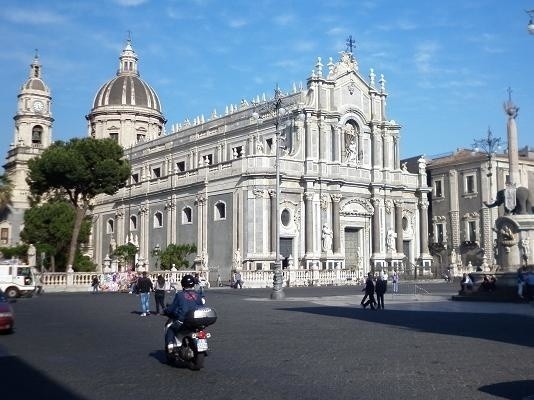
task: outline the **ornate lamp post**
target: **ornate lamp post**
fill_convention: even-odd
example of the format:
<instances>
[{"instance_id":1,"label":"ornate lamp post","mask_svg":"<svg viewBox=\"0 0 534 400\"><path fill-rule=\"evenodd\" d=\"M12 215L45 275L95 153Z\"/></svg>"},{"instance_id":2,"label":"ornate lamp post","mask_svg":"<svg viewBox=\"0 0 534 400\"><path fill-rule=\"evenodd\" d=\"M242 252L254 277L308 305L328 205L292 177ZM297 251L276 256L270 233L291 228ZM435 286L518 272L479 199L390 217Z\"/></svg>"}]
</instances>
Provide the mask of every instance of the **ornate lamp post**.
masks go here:
<instances>
[{"instance_id":1,"label":"ornate lamp post","mask_svg":"<svg viewBox=\"0 0 534 400\"><path fill-rule=\"evenodd\" d=\"M274 300L282 299L285 295L283 291L283 274L281 266L280 251L280 212L279 208L280 202L280 149L285 138L279 130L285 128L285 122L292 117L292 113L288 113L286 107L296 104L290 100L282 97L282 94L277 84L275 91L274 99L258 106L256 108L252 115L256 121L260 121L262 117L271 117L274 119L276 140L275 147L276 192L275 207L275 214L276 218L275 229L275 267L273 279L273 289L271 293L270 298ZM304 114L299 114L297 118L301 120L305 118Z\"/></svg>"},{"instance_id":2,"label":"ornate lamp post","mask_svg":"<svg viewBox=\"0 0 534 400\"><path fill-rule=\"evenodd\" d=\"M525 10L525 11L529 16L529 21L527 27L529 34L534 34L534 24L533 20L534 14L534 10Z\"/></svg>"},{"instance_id":3,"label":"ornate lamp post","mask_svg":"<svg viewBox=\"0 0 534 400\"><path fill-rule=\"evenodd\" d=\"M158 244L156 244L153 250L153 254L156 258L155 267L156 272L158 269L159 262L160 250L161 252L160 245Z\"/></svg>"},{"instance_id":4,"label":"ornate lamp post","mask_svg":"<svg viewBox=\"0 0 534 400\"><path fill-rule=\"evenodd\" d=\"M502 139L499 137L494 137L490 128L488 128L487 137L480 139L475 139L473 143L473 155L480 152L485 153L488 161L488 169L487 176L489 180L490 197L491 199L493 195L492 182L492 164L493 158L498 150L501 150Z\"/></svg>"}]
</instances>

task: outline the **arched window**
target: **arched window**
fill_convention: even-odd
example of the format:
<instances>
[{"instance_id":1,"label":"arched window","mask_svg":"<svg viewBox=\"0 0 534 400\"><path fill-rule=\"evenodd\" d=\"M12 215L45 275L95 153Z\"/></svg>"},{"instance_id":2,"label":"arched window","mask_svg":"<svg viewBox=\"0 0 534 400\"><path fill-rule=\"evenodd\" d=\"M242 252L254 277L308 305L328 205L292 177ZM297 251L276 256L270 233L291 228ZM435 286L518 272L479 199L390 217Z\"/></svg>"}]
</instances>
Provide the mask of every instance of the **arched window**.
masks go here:
<instances>
[{"instance_id":1,"label":"arched window","mask_svg":"<svg viewBox=\"0 0 534 400\"><path fill-rule=\"evenodd\" d=\"M192 209L189 207L185 207L182 211L182 224L188 224L192 223Z\"/></svg>"},{"instance_id":2,"label":"arched window","mask_svg":"<svg viewBox=\"0 0 534 400\"><path fill-rule=\"evenodd\" d=\"M214 220L222 220L226 219L226 205L224 202L220 201L219 201L215 204L214 209Z\"/></svg>"},{"instance_id":3,"label":"arched window","mask_svg":"<svg viewBox=\"0 0 534 400\"><path fill-rule=\"evenodd\" d=\"M135 216L131 216L130 219L130 230L133 230L131 231L137 230L137 217Z\"/></svg>"},{"instance_id":4,"label":"arched window","mask_svg":"<svg viewBox=\"0 0 534 400\"><path fill-rule=\"evenodd\" d=\"M163 227L163 214L159 211L157 211L154 215L153 223L153 227L155 228L159 228Z\"/></svg>"},{"instance_id":5,"label":"arched window","mask_svg":"<svg viewBox=\"0 0 534 400\"><path fill-rule=\"evenodd\" d=\"M38 144L38 145L42 144L43 129L42 126L38 125L37 125L32 128L32 144Z\"/></svg>"},{"instance_id":6,"label":"arched window","mask_svg":"<svg viewBox=\"0 0 534 400\"><path fill-rule=\"evenodd\" d=\"M114 233L114 220L112 219L108 219L107 221L106 228L106 232L107 234L111 234Z\"/></svg>"}]
</instances>

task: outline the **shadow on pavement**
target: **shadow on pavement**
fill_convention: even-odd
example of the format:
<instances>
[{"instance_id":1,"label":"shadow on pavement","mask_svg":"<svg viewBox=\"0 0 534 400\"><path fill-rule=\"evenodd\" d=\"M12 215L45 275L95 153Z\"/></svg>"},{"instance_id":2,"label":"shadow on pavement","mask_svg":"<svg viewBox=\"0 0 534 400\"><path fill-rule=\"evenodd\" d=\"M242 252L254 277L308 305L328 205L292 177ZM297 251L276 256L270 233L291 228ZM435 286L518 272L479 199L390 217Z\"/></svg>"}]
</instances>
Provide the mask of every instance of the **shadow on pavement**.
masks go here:
<instances>
[{"instance_id":1,"label":"shadow on pavement","mask_svg":"<svg viewBox=\"0 0 534 400\"><path fill-rule=\"evenodd\" d=\"M483 386L479 388L480 391L491 395L500 397L506 399L515 400L519 400L527 398L530 396L534 396L534 380L523 380L519 381L504 382L490 385Z\"/></svg>"},{"instance_id":2,"label":"shadow on pavement","mask_svg":"<svg viewBox=\"0 0 534 400\"><path fill-rule=\"evenodd\" d=\"M41 398L58 399L85 400L85 398L67 389L19 359L18 357L10 356L0 357L1 393L1 398L6 399L36 399Z\"/></svg>"},{"instance_id":3,"label":"shadow on pavement","mask_svg":"<svg viewBox=\"0 0 534 400\"><path fill-rule=\"evenodd\" d=\"M457 313L403 310L385 310L375 311L351 307L319 306L314 307L280 308L278 310L307 313L343 318L355 319L364 321L401 327L417 331L484 339L530 347L534 347L531 334L534 330L534 318L522 315L504 314L470 313Z\"/></svg>"}]
</instances>

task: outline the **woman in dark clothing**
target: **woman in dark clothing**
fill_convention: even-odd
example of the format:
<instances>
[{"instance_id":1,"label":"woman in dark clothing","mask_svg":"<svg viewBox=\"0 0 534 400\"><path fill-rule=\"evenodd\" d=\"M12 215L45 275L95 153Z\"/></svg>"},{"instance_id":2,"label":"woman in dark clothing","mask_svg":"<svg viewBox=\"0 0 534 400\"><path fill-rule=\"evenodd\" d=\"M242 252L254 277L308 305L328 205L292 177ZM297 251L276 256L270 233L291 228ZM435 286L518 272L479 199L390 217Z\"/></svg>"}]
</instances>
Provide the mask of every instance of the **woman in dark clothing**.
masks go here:
<instances>
[{"instance_id":1,"label":"woman in dark clothing","mask_svg":"<svg viewBox=\"0 0 534 400\"><path fill-rule=\"evenodd\" d=\"M372 310L376 310L374 306L376 303L374 296L375 289L373 279L372 273L368 273L368 275L365 286L363 290L365 294L361 302L361 304L364 309L369 305ZM369 300L365 301L367 297L368 299Z\"/></svg>"},{"instance_id":2,"label":"woman in dark clothing","mask_svg":"<svg viewBox=\"0 0 534 400\"><path fill-rule=\"evenodd\" d=\"M377 309L384 309L384 295L386 291L387 287L386 285L386 281L382 279L381 275L379 275L376 281L375 287L375 291L377 296L378 306L377 304Z\"/></svg>"},{"instance_id":3,"label":"woman in dark clothing","mask_svg":"<svg viewBox=\"0 0 534 400\"><path fill-rule=\"evenodd\" d=\"M160 310L160 306L162 311L163 311L165 307L164 303L165 291L165 280L163 276L162 275L158 275L155 287L155 292L154 297L155 295L156 310L156 314L159 314Z\"/></svg>"}]
</instances>

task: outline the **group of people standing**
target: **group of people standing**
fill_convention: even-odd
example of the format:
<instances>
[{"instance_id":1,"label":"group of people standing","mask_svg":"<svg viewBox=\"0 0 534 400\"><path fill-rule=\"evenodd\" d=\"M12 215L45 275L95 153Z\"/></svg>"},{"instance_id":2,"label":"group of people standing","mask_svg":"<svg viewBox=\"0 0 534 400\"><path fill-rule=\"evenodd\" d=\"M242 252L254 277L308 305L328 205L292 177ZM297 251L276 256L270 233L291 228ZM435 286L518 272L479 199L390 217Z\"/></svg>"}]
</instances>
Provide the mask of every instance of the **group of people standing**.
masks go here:
<instances>
[{"instance_id":1,"label":"group of people standing","mask_svg":"<svg viewBox=\"0 0 534 400\"><path fill-rule=\"evenodd\" d=\"M375 277L372 272L369 272L362 291L365 292L364 296L361 301L361 305L364 309L368 306L373 310L384 309L384 295L387 291L388 276L387 273L382 274L380 273ZM395 269L392 276L393 290L394 293L398 293L398 288L399 278ZM376 301L375 298L375 293L376 295Z\"/></svg>"}]
</instances>

